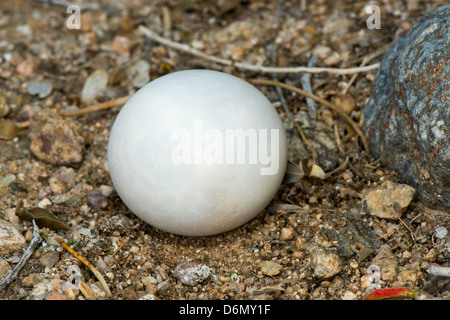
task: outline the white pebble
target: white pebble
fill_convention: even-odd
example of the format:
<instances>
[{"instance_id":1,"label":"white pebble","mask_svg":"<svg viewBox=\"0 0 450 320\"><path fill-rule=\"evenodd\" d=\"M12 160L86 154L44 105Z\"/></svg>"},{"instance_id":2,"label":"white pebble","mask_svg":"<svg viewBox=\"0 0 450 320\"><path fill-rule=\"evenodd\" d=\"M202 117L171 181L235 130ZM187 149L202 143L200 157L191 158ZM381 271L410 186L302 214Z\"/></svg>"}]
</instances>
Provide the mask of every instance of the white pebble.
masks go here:
<instances>
[{"instance_id":1,"label":"white pebble","mask_svg":"<svg viewBox=\"0 0 450 320\"><path fill-rule=\"evenodd\" d=\"M448 233L448 230L444 227L438 227L434 230L436 231L435 237L439 239L442 239L446 237Z\"/></svg>"}]
</instances>

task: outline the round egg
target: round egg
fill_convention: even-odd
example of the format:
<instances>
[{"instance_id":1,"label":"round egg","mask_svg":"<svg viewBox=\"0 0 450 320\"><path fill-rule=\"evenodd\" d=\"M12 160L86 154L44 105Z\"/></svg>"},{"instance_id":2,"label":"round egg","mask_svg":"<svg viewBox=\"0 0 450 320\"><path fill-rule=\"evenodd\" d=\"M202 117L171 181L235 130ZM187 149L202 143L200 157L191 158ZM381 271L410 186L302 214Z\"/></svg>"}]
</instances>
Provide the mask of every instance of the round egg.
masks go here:
<instances>
[{"instance_id":1,"label":"round egg","mask_svg":"<svg viewBox=\"0 0 450 320\"><path fill-rule=\"evenodd\" d=\"M118 194L128 208L141 219L151 225L164 231L179 235L198 236L215 235L241 226L263 211L277 193L285 174L287 162L287 145L285 131L280 118L272 104L261 92L244 80L225 73L207 70L187 70L168 74L150 82L133 95L118 114L111 130L108 146L108 163L111 179Z\"/></svg>"}]
</instances>

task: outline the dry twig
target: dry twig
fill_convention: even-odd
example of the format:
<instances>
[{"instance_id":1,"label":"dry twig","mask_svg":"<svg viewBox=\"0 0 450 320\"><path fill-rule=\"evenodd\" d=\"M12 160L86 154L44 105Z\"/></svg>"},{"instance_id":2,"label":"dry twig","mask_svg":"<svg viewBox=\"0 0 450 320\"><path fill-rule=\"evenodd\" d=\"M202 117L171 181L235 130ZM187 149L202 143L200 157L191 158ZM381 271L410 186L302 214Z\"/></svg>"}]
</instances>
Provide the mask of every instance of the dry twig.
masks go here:
<instances>
[{"instance_id":1,"label":"dry twig","mask_svg":"<svg viewBox=\"0 0 450 320\"><path fill-rule=\"evenodd\" d=\"M99 270L94 266L87 260L76 251L71 248L61 240L57 238L55 238L56 241L68 251L76 258L78 259L90 269L94 274L100 282L105 291L107 296L109 297L112 295L110 290L105 280Z\"/></svg>"},{"instance_id":2,"label":"dry twig","mask_svg":"<svg viewBox=\"0 0 450 320\"><path fill-rule=\"evenodd\" d=\"M60 113L64 116L76 116L92 112L95 112L103 110L114 107L115 106L121 104L125 104L131 97L131 95L127 96L123 97L117 98L98 104L87 107L82 109L70 111Z\"/></svg>"},{"instance_id":3,"label":"dry twig","mask_svg":"<svg viewBox=\"0 0 450 320\"><path fill-rule=\"evenodd\" d=\"M99 4L95 3L85 4L75 4L75 3L58 0L36 0L37 2L46 3L48 4L62 7L67 8L71 5L75 5L79 6L81 10L93 9L95 10L100 8Z\"/></svg>"},{"instance_id":4,"label":"dry twig","mask_svg":"<svg viewBox=\"0 0 450 320\"><path fill-rule=\"evenodd\" d=\"M13 270L9 271L7 275L0 283L0 291L4 289L8 285L11 283L21 270L27 261L34 252L39 246L42 240L40 236L39 228L33 219L33 226L34 226L32 239L28 247L18 263Z\"/></svg>"},{"instance_id":5,"label":"dry twig","mask_svg":"<svg viewBox=\"0 0 450 320\"><path fill-rule=\"evenodd\" d=\"M313 99L334 111L344 118L351 126L357 133L360 137L366 151L369 152L369 147L364 135L356 123L344 112L338 108L333 104L323 99L305 91L294 86L293 86L279 82L269 80L261 79L256 79L252 80L247 80L254 84L266 85L279 86L284 88L298 93Z\"/></svg>"},{"instance_id":6,"label":"dry twig","mask_svg":"<svg viewBox=\"0 0 450 320\"><path fill-rule=\"evenodd\" d=\"M279 111L284 115L295 125L299 132L303 140L308 146L311 151L313 158L314 162L316 162L318 157L312 146L304 134L303 131L298 123L292 117L287 114L282 110Z\"/></svg>"},{"instance_id":7,"label":"dry twig","mask_svg":"<svg viewBox=\"0 0 450 320\"><path fill-rule=\"evenodd\" d=\"M143 35L150 39L168 47L174 49L217 63L228 66L231 65L239 69L264 73L298 73L303 72L316 73L327 72L333 74L340 74L338 75L351 74L369 71L377 69L379 67L379 63L363 67L348 68L344 69L319 67L288 67L284 68L280 67L271 67L259 66L246 63L237 62L230 60L209 55L201 52L186 44L181 44L170 40L160 36L148 28L140 24L139 30Z\"/></svg>"},{"instance_id":8,"label":"dry twig","mask_svg":"<svg viewBox=\"0 0 450 320\"><path fill-rule=\"evenodd\" d=\"M349 163L349 157L346 157L346 158L343 164L342 164L338 167L332 171L329 172L325 174L324 178L326 179L328 178L337 172L345 169Z\"/></svg>"},{"instance_id":9,"label":"dry twig","mask_svg":"<svg viewBox=\"0 0 450 320\"><path fill-rule=\"evenodd\" d=\"M313 94L311 83L311 74L309 73L305 73L300 77L300 81L303 90ZM306 102L308 110L309 115L313 117L317 118L317 110L316 101L310 98L306 97ZM307 67L315 67L315 66L317 62L317 57L313 56L308 63Z\"/></svg>"}]
</instances>

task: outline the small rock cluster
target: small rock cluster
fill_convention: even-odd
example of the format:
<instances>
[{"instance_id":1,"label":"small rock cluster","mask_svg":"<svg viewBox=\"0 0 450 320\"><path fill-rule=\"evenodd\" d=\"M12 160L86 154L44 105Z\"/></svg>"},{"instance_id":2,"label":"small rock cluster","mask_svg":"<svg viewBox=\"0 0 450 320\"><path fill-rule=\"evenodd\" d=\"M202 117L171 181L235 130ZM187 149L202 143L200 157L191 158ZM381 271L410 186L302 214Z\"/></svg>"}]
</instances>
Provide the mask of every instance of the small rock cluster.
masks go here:
<instances>
[{"instance_id":1,"label":"small rock cluster","mask_svg":"<svg viewBox=\"0 0 450 320\"><path fill-rule=\"evenodd\" d=\"M324 180L307 177L283 186L271 205L257 217L242 227L213 237L179 237L148 226L128 211L112 188L105 159L109 130L119 108L75 117L64 117L62 111L78 109L131 94L147 81L171 71L192 68L219 68L216 64L183 54L142 37L135 28L141 23L160 34L209 54L244 62L284 67L308 64L312 54L318 57L318 66L339 67L357 66L356 61L390 42L393 35L389 30L407 31L422 13L446 1L380 1L381 9L392 14L382 15L382 30L369 30L353 23L367 19L367 15L353 8L364 8L366 2L343 6L341 2L307 1L307 12L299 6L302 1L181 1L179 6L166 1L118 1L130 7L124 10L104 0L98 0L101 10L82 10L82 30L62 32L65 22L55 4L35 2L34 6L18 6L15 0L1 0L0 5L0 119L15 122L28 131L7 140L0 140L0 282L16 267L33 236L33 225L18 215L17 204L22 199L24 209L44 208L69 225L69 231L41 227L42 242L13 281L0 292L0 299L140 299L144 300L163 299L268 299L298 300L361 299L375 289L407 286L418 291L427 299L449 299L449 277L432 275L430 265L448 268L450 244L448 210L430 209L420 201L441 194L435 203L445 203L449 193L442 183L448 172L448 140L448 110L448 62L448 27L448 6L438 8L403 37L382 64L373 96L364 109L365 101L372 95L375 72L359 74L346 96L339 94L351 79L351 75L313 74L310 84L315 94L331 100L357 122L362 122L363 110L367 136L374 156L385 155L393 166L402 167L399 175L368 159L346 122L319 105L315 117L307 112L303 97L284 90L284 96L293 115L318 153L321 167L328 173L343 162L343 155L351 155L349 165ZM296 162L312 156L292 123L285 118L290 138L290 155ZM61 239L95 266L104 277L113 297L107 297L97 278L82 263L61 247L56 238ZM262 86L261 90L276 104L281 104L275 89ZM280 81L298 85L299 75L280 75ZM276 3L280 4L279 26L274 28ZM269 45L276 50L277 58L271 60ZM409 173L413 180L404 179L404 173ZM243 77L267 75L237 74ZM162 18L168 11L172 20ZM232 67L222 71L237 73ZM434 49L445 41L441 51Z\"/></svg>"}]
</instances>

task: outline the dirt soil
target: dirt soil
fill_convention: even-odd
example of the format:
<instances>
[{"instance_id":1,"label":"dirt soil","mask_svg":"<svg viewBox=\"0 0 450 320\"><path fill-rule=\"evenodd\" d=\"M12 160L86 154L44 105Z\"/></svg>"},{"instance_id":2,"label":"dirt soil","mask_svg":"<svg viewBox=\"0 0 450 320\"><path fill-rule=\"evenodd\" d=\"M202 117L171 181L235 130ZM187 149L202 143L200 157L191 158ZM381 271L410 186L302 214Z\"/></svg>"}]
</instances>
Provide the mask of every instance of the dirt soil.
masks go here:
<instances>
[{"instance_id":1,"label":"dirt soil","mask_svg":"<svg viewBox=\"0 0 450 320\"><path fill-rule=\"evenodd\" d=\"M273 79L299 87L301 74L269 74L244 71L181 52L147 39L137 27L143 25L172 41L185 43L207 54L250 64L283 67L306 66L314 54L319 67L344 68L357 67L374 52L388 48L427 12L447 1L379 1L381 29L368 29L366 22L370 15L364 11L367 1L226 1L154 1L132 0L96 1L94 7L81 7L81 30L67 28L69 16L65 2L48 3L34 0L1 0L0 5L0 86L4 113L0 108L0 117L11 120L28 131L0 141L0 218L12 224L27 241L21 249L2 257L13 269L32 237L33 225L17 215L17 206L22 200L25 208L42 207L50 211L69 226L69 230L41 227L43 241L14 280L0 294L0 299L245 299L320 300L363 299L376 285L368 280L375 262L391 271L377 280L378 288L408 287L420 291L415 299L450 299L449 278L432 277L429 272L430 263L448 267L449 237L436 237L437 227L449 228L449 213L431 209L413 199L399 220L388 220L364 213L361 202L365 194L387 180L399 182L397 174L382 167L365 151L361 141L345 120L324 106L318 105L317 118L339 142L333 165L324 171L329 172L349 158L349 164L326 179L305 177L295 183L284 185L267 209L245 225L227 233L206 237L186 237L166 233L144 223L131 213L113 190L108 171L106 153L110 128L122 104L101 111L75 116L62 115L66 111L79 109L133 94L142 83L179 70L205 68L227 72L246 79ZM343 108L361 126L363 108L374 87L376 69L354 75L312 74L311 83L313 93ZM207 266L210 274L192 285L183 283L173 270L188 260L196 267ZM112 295L107 296L96 276L54 239L60 238L96 267L104 277ZM90 100L82 93L85 82L97 70L106 71L108 84L96 83L102 94ZM283 96L292 115L308 111L304 96L283 89ZM72 129L74 135L70 141L62 141L60 151L46 158L41 153L51 150L51 143ZM259 89L281 110L280 96L272 86L257 85ZM321 261L318 252L335 261L338 268L333 272L330 260ZM378 55L366 64L378 63L384 55ZM32 82L45 83L46 87L29 87ZM298 135L297 128L290 126L291 135ZM303 158L290 149L292 158ZM80 288L78 279L90 289ZM319 273L320 266L330 273ZM81 140L80 149L73 148ZM35 147L38 139L43 145Z\"/></svg>"}]
</instances>

